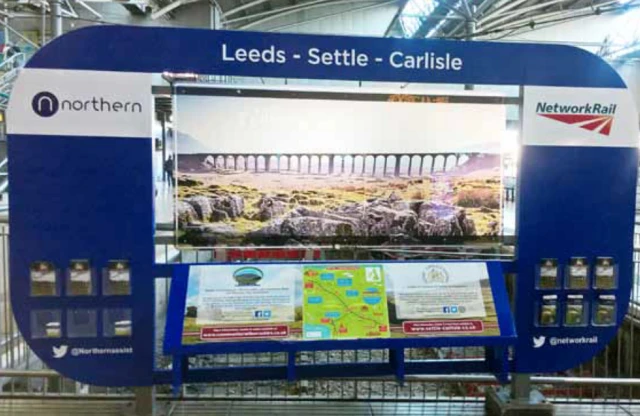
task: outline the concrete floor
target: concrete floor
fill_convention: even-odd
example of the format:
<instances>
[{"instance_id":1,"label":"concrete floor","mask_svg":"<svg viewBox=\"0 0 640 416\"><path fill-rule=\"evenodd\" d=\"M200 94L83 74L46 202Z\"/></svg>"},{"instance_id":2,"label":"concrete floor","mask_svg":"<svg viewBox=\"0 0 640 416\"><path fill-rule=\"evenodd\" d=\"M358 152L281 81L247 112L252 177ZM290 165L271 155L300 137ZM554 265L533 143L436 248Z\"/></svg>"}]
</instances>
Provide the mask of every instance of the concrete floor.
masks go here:
<instances>
[{"instance_id":1,"label":"concrete floor","mask_svg":"<svg viewBox=\"0 0 640 416\"><path fill-rule=\"evenodd\" d=\"M484 403L480 401L472 401L465 403L390 403L336 402L228 401L186 401L174 403L158 402L158 416L226 415L275 416L345 416L368 415L372 416L393 415L453 416L484 415ZM7 416L45 415L50 416L73 416L78 415L107 416L134 415L131 402L110 400L70 400L50 399L46 400L0 399L0 415ZM640 415L640 405L592 405L578 404L566 405L556 405L556 416L618 416Z\"/></svg>"}]
</instances>

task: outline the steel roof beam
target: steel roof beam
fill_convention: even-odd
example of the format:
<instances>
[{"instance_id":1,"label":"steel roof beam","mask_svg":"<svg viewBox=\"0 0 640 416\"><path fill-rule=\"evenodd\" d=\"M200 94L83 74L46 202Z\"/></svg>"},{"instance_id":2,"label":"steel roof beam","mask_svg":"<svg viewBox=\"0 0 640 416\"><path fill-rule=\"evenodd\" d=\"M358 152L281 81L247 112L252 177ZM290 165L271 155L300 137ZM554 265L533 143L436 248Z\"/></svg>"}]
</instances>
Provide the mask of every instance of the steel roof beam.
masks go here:
<instances>
[{"instance_id":1,"label":"steel roof beam","mask_svg":"<svg viewBox=\"0 0 640 416\"><path fill-rule=\"evenodd\" d=\"M271 1L269 0L255 0L248 3L238 6L227 11L222 13L222 17L225 18L229 16L252 7Z\"/></svg>"},{"instance_id":2,"label":"steel roof beam","mask_svg":"<svg viewBox=\"0 0 640 416\"><path fill-rule=\"evenodd\" d=\"M276 14L290 10L298 9L315 4L328 3L327 6L335 4L354 3L371 3L379 0L342 0L344 1L336 0L315 0L310 2L300 3L295 5L282 7L277 9L256 13L227 20L223 22L226 25L265 16ZM427 18L441 19L445 16L427 16ZM397 3L403 0L390 0L385 3ZM285 26L294 26L297 24L293 23Z\"/></svg>"},{"instance_id":3,"label":"steel roof beam","mask_svg":"<svg viewBox=\"0 0 640 416\"><path fill-rule=\"evenodd\" d=\"M76 0L77 3L99 19L102 20L103 20L103 16L98 12L87 4L82 0Z\"/></svg>"},{"instance_id":4,"label":"steel roof beam","mask_svg":"<svg viewBox=\"0 0 640 416\"><path fill-rule=\"evenodd\" d=\"M474 14L468 0L461 0L463 6L465 10L467 15L469 18L473 18L473 14Z\"/></svg>"},{"instance_id":5,"label":"steel roof beam","mask_svg":"<svg viewBox=\"0 0 640 416\"><path fill-rule=\"evenodd\" d=\"M528 1L529 0L513 0L515 1L505 2L506 4L504 7L498 8L493 12L488 15L489 16L497 17L514 8ZM480 23L484 20L486 20L486 18L484 19L480 19Z\"/></svg>"},{"instance_id":6,"label":"steel roof beam","mask_svg":"<svg viewBox=\"0 0 640 416\"><path fill-rule=\"evenodd\" d=\"M575 11L595 10L595 8L616 5L620 8L630 6L622 5L616 0L611 1L593 0L586 1L582 0L550 0L546 1L516 0L485 0L480 3L471 17L479 23L478 30L481 34L484 30L495 28L501 24L511 27L513 22L519 23L532 21L542 18L556 17L566 13L573 15ZM435 33L435 37L453 37L461 34L465 27L465 22L459 22L455 24L442 25ZM403 14L399 13L394 19L394 24L398 25ZM471 6L470 0L461 0L463 7ZM421 37L426 31L421 28L416 33L416 37ZM440 0L440 4L451 10L454 8ZM560 11L552 11L555 5L565 9ZM423 17L423 27L427 22L427 18ZM453 20L452 16L448 16L448 20ZM637 4L633 0L631 5ZM455 11L460 15L460 10Z\"/></svg>"},{"instance_id":7,"label":"steel roof beam","mask_svg":"<svg viewBox=\"0 0 640 416\"><path fill-rule=\"evenodd\" d=\"M475 16L478 18L486 14L486 16L494 13L507 4L514 0L485 0L478 8Z\"/></svg>"},{"instance_id":8,"label":"steel roof beam","mask_svg":"<svg viewBox=\"0 0 640 416\"><path fill-rule=\"evenodd\" d=\"M75 10L69 0L64 0L65 3L68 8L73 15L73 17L77 18L78 16L77 12Z\"/></svg>"},{"instance_id":9,"label":"steel roof beam","mask_svg":"<svg viewBox=\"0 0 640 416\"><path fill-rule=\"evenodd\" d=\"M300 3L295 5L287 6L271 10L250 14L243 16L223 21L224 25L235 23L260 17L267 16L280 13L286 11L299 9L309 5L330 2L333 0L315 0L310 2ZM360 0L351 0L355 2Z\"/></svg>"},{"instance_id":10,"label":"steel roof beam","mask_svg":"<svg viewBox=\"0 0 640 416\"><path fill-rule=\"evenodd\" d=\"M293 27L312 22L319 21L329 18L343 15L356 12L360 12L364 11L378 8L390 5L396 3L402 2L402 0L391 0L384 2L366 6L362 7L355 7L347 10L329 14L315 18L304 20L297 22L273 28L268 29L269 32L279 31L288 28Z\"/></svg>"},{"instance_id":11,"label":"steel roof beam","mask_svg":"<svg viewBox=\"0 0 640 416\"><path fill-rule=\"evenodd\" d=\"M474 13L472 13L472 19L477 21L482 14L491 7L498 2L503 3L510 0L484 0L481 4L477 5ZM443 37L448 38L453 36L461 29L466 28L466 22L463 22L456 24L454 28L447 32ZM435 33L436 37L443 32L443 28L439 28Z\"/></svg>"},{"instance_id":12,"label":"steel roof beam","mask_svg":"<svg viewBox=\"0 0 640 416\"><path fill-rule=\"evenodd\" d=\"M494 27L495 20L492 22L489 21L497 17L495 13L500 12L504 17L504 10L503 6L511 4L513 0L487 0L479 6L475 16L481 22L489 22L479 28L480 33L486 30L488 26ZM445 37L453 37L458 34L460 30L464 28L464 24L458 24L453 29L446 33ZM548 16L545 14L541 14L520 19L516 22L522 23L525 22L529 22L542 16ZM576 10L585 10L592 7L591 3L583 7L567 10L566 8L563 12L567 13ZM519 10L514 10L509 13L513 18ZM610 2L592 5L597 6L612 4ZM580 2L573 1L570 5L570 7ZM510 22L505 23L510 25ZM534 7L534 5L528 7Z\"/></svg>"},{"instance_id":13,"label":"steel roof beam","mask_svg":"<svg viewBox=\"0 0 640 416\"><path fill-rule=\"evenodd\" d=\"M510 11L497 16L493 15L490 15L485 18L480 20L481 23L493 21L494 17L501 17L494 21L504 21L515 16L518 16L526 13L558 4L567 3L573 0L553 0L534 5Z\"/></svg>"},{"instance_id":14,"label":"steel roof beam","mask_svg":"<svg viewBox=\"0 0 640 416\"><path fill-rule=\"evenodd\" d=\"M477 6L475 13L473 13L473 19L477 21L485 12L495 5L496 7L500 7L504 4L512 0L485 0ZM465 21L457 24L454 28L447 32L443 37L448 38L453 36L461 29L465 28ZM442 32L444 32L442 28L436 32L436 36Z\"/></svg>"},{"instance_id":15,"label":"steel roof beam","mask_svg":"<svg viewBox=\"0 0 640 416\"><path fill-rule=\"evenodd\" d=\"M462 5L466 11L462 11L447 3L448 0L441 0L439 5L449 10L449 14L439 17L434 15L422 16L423 21L421 27L415 32L413 36L418 38L426 35L424 26L428 20L433 20L432 16L440 20L463 20L455 26L454 32L465 26L466 22L470 20L475 20L480 10L484 10L487 6L482 9L478 8L475 13L473 13L469 0L461 0ZM400 13L396 18L396 22L404 15ZM442 31L442 28L437 28L436 35ZM495 2L495 0L488 0L483 3ZM458 15L456 17L452 14Z\"/></svg>"},{"instance_id":16,"label":"steel roof beam","mask_svg":"<svg viewBox=\"0 0 640 416\"><path fill-rule=\"evenodd\" d=\"M493 27L497 24L508 21L518 16L524 15L530 12L549 6L566 2L566 0L554 0L527 7L521 9L517 9L501 15L497 19L493 19L497 16L488 15L485 19L481 19L479 23L482 24L483 28ZM567 10L563 10L560 12L567 12Z\"/></svg>"},{"instance_id":17,"label":"steel roof beam","mask_svg":"<svg viewBox=\"0 0 640 416\"><path fill-rule=\"evenodd\" d=\"M516 28L520 25L532 22L539 24L543 24L549 22L547 19L556 17L562 15L566 15L568 18L571 17L589 16L591 14L595 15L595 9L590 5L579 8L568 10L564 10L540 14L541 15L532 16L505 23L506 24L499 29L506 30ZM596 5L599 7L614 6L611 10L616 10L624 8L626 6L620 5L619 0L611 0ZM497 22L492 22L492 23L483 27L482 30L489 30L497 26ZM583 13L586 11L590 11L592 13Z\"/></svg>"},{"instance_id":18,"label":"steel roof beam","mask_svg":"<svg viewBox=\"0 0 640 416\"><path fill-rule=\"evenodd\" d=\"M442 6L451 12L460 16L466 19L470 19L472 15L468 15L462 11L457 9L455 6L451 5L445 0L442 0L437 3Z\"/></svg>"},{"instance_id":19,"label":"steel roof beam","mask_svg":"<svg viewBox=\"0 0 640 416\"><path fill-rule=\"evenodd\" d=\"M182 6L199 0L176 0L151 14L151 19L156 20L161 17L165 15L175 9Z\"/></svg>"},{"instance_id":20,"label":"steel roof beam","mask_svg":"<svg viewBox=\"0 0 640 416\"><path fill-rule=\"evenodd\" d=\"M302 7L293 10L289 10L259 19L242 26L241 26L236 29L242 29L244 30L272 20L305 10L325 7L335 5L355 3L380 3L380 1L370 0L338 0L336 1L327 1L317 4L303 4Z\"/></svg>"},{"instance_id":21,"label":"steel roof beam","mask_svg":"<svg viewBox=\"0 0 640 416\"><path fill-rule=\"evenodd\" d=\"M8 24L3 21L3 19L0 19L0 26L2 26L22 40L36 48L37 48L41 47L39 45L28 38Z\"/></svg>"}]
</instances>

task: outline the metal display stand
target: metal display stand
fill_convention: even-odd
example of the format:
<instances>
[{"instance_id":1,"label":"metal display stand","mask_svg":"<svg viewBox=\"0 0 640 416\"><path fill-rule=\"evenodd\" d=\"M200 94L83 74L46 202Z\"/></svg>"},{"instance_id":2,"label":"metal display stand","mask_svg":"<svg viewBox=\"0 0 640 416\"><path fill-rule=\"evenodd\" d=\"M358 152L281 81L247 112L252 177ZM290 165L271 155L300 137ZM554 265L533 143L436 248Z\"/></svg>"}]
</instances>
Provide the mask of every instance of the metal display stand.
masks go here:
<instances>
[{"instance_id":1,"label":"metal display stand","mask_svg":"<svg viewBox=\"0 0 640 416\"><path fill-rule=\"evenodd\" d=\"M509 368L507 347L513 344L516 337L500 262L486 262L500 332L500 336L469 336L459 335L420 337L401 339L366 339L311 341L291 341L217 342L188 345L182 343L183 327L189 265L176 266L172 282L168 315L165 332L164 353L172 356L172 384L176 393L182 383L197 380L237 381L241 380L282 379L292 382L301 379L353 376L394 376L401 384L406 374L493 373L501 383L507 382ZM222 354L231 352L287 352L287 365L266 367L262 366L213 369L189 369L188 357L203 354ZM370 363L303 365L296 363L296 353L302 351L341 350L354 350L359 349L389 349L389 361L385 363ZM442 362L415 362L405 361L405 348L454 347L487 346L485 359L472 362L466 360ZM325 263L311 263L311 265L362 264L366 263ZM259 266L263 263L242 263L243 266ZM438 262L419 262L427 266ZM212 264L210 268L214 270L220 265Z\"/></svg>"},{"instance_id":2,"label":"metal display stand","mask_svg":"<svg viewBox=\"0 0 640 416\"><path fill-rule=\"evenodd\" d=\"M501 382L512 372L517 403L529 400L519 374L569 370L594 356L614 338L628 307L632 281L632 246L638 159L637 142L637 113L631 94L617 73L600 58L578 49L558 45L410 40L115 26L98 26L70 32L45 45L28 63L16 81L8 109L9 173L12 184L10 254L11 301L17 325L31 348L46 365L67 377L86 383L109 386L145 386L226 380L283 379L348 375L394 375L400 382L407 373L493 372ZM398 340L371 340L235 343L233 351L287 351L288 365L250 368L189 369L187 357L197 354L230 352L232 344L184 346L177 339L184 307L186 265L156 264L154 250L154 206L151 74L165 71L242 77L293 78L364 81L522 86L520 163L515 193L517 201L516 260L503 266L516 275L514 308L510 313L500 264L488 261L496 307L502 310L499 337L441 337ZM389 348L389 362L364 365L296 365L296 351L333 349ZM487 358L478 362L409 363L404 358L404 348L415 346L452 346L487 345ZM172 370L155 368L155 278L173 278L165 350L173 355ZM96 290L82 296L71 295L65 278L70 262L86 267ZM310 50L356 51L363 56L357 65L347 66L308 60ZM400 63L400 57L422 56L428 52L456 63L440 68L412 68ZM229 50L276 50L284 61L276 63L229 58ZM615 285L599 288L594 274L603 257L615 261ZM539 285L541 259L555 259L562 284L549 286ZM587 317L574 326L571 320L549 321L549 315L565 316L577 294L584 302ZM44 294L33 290L30 277L34 270L54 282ZM71 321L82 315L82 333L71 331ZM116 324L129 321L130 328L117 331ZM554 298L556 310L546 306Z\"/></svg>"}]
</instances>

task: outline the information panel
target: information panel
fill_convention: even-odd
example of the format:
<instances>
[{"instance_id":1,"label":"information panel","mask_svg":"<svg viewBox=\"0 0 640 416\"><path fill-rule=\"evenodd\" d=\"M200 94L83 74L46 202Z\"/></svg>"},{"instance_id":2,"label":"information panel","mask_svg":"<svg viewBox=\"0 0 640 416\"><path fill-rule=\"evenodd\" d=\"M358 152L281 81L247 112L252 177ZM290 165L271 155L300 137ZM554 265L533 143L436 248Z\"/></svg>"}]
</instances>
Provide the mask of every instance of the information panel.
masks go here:
<instances>
[{"instance_id":1,"label":"information panel","mask_svg":"<svg viewBox=\"0 0 640 416\"><path fill-rule=\"evenodd\" d=\"M182 340L183 344L210 342L265 340L319 340L400 338L429 336L500 335L486 264L473 262L415 263L382 263L348 264L266 264L245 266L241 265L194 265L190 267Z\"/></svg>"}]
</instances>

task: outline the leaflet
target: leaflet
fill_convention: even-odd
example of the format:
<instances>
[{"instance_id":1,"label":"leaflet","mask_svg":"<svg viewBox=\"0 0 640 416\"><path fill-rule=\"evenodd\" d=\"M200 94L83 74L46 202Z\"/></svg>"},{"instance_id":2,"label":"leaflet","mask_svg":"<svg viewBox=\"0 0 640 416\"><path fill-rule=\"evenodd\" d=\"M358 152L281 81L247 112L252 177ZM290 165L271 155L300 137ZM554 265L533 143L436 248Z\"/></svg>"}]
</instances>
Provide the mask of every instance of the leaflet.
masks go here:
<instances>
[{"instance_id":1,"label":"leaflet","mask_svg":"<svg viewBox=\"0 0 640 416\"><path fill-rule=\"evenodd\" d=\"M395 304L397 317L404 320L416 320L438 318L485 318L486 314L481 285L483 281L488 286L488 276L485 265L481 263L444 263L440 264L416 265L407 265L397 269L393 279ZM396 266L387 266L392 270Z\"/></svg>"},{"instance_id":2,"label":"leaflet","mask_svg":"<svg viewBox=\"0 0 640 416\"><path fill-rule=\"evenodd\" d=\"M303 339L379 338L389 337L390 331L383 269L382 265L344 265L338 266L331 265L327 266L308 266L304 268Z\"/></svg>"},{"instance_id":3,"label":"leaflet","mask_svg":"<svg viewBox=\"0 0 640 416\"><path fill-rule=\"evenodd\" d=\"M230 266L220 268L216 279L201 279L200 283L198 312L196 321L198 325L241 323L288 322L294 321L294 297L295 273L283 273L280 267L244 267Z\"/></svg>"}]
</instances>

